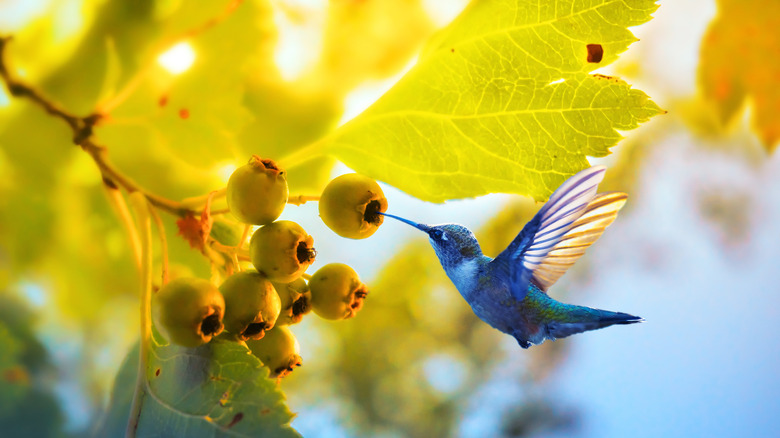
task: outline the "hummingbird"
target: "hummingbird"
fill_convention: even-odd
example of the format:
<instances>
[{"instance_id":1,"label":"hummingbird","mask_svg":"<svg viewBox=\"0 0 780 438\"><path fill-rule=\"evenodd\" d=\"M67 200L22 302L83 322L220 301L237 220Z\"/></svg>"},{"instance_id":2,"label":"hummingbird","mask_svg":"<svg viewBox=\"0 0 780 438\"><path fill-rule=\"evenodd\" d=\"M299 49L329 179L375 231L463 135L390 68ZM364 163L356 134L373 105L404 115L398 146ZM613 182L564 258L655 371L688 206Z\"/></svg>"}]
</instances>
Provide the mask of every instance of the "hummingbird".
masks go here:
<instances>
[{"instance_id":1,"label":"hummingbird","mask_svg":"<svg viewBox=\"0 0 780 438\"><path fill-rule=\"evenodd\" d=\"M386 213L382 214L410 225L428 234L430 242L445 272L478 317L494 328L514 337L522 348L526 349L534 345L579 333L603 328L616 324L630 324L644 322L642 318L625 313L608 311L559 302L549 296L547 291L604 231L614 220L626 201L627 195L621 192L597 193L598 184L603 180L606 170L605 166L594 166L577 173L563 183L506 248L494 259L484 255L474 234L464 226L456 224L427 225Z\"/></svg>"}]
</instances>

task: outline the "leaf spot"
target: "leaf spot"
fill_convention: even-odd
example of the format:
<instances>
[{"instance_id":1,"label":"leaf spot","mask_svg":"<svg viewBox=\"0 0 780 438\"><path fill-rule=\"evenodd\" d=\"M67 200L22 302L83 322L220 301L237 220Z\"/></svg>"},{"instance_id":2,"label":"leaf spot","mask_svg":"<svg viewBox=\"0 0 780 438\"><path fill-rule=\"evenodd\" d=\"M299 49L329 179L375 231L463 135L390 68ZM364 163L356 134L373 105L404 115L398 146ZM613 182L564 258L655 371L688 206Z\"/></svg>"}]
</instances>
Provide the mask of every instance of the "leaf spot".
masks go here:
<instances>
[{"instance_id":1,"label":"leaf spot","mask_svg":"<svg viewBox=\"0 0 780 438\"><path fill-rule=\"evenodd\" d=\"M587 58L587 62L592 63L600 63L603 57L603 47L599 44L589 44L586 46L588 53Z\"/></svg>"},{"instance_id":2,"label":"leaf spot","mask_svg":"<svg viewBox=\"0 0 780 438\"><path fill-rule=\"evenodd\" d=\"M243 419L244 414L241 412L240 412L236 414L231 421L226 427L228 429L232 428L232 427Z\"/></svg>"},{"instance_id":3,"label":"leaf spot","mask_svg":"<svg viewBox=\"0 0 780 438\"><path fill-rule=\"evenodd\" d=\"M187 119L188 119L190 115L188 110L184 108L179 110L179 117L186 120Z\"/></svg>"},{"instance_id":4,"label":"leaf spot","mask_svg":"<svg viewBox=\"0 0 780 438\"><path fill-rule=\"evenodd\" d=\"M158 104L160 107L164 107L167 105L168 101L168 96L166 95L162 95L164 96L161 96L158 102Z\"/></svg>"},{"instance_id":5,"label":"leaf spot","mask_svg":"<svg viewBox=\"0 0 780 438\"><path fill-rule=\"evenodd\" d=\"M161 372L161 369L159 368L157 368L155 372L155 376L159 376Z\"/></svg>"}]
</instances>

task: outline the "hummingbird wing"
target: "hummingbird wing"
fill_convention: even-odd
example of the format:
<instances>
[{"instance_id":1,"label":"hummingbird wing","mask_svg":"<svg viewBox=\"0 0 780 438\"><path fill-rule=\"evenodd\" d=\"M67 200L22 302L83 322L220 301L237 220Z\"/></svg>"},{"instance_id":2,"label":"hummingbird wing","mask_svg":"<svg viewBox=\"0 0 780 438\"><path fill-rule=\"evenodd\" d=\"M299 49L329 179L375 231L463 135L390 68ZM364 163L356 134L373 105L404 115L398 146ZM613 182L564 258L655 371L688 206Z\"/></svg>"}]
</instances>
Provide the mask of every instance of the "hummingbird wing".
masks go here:
<instances>
[{"instance_id":1,"label":"hummingbird wing","mask_svg":"<svg viewBox=\"0 0 780 438\"><path fill-rule=\"evenodd\" d=\"M505 250L500 253L491 263L508 269L510 276L510 289L514 297L519 301L525 297L534 272L541 266L545 258L584 213L588 205L596 195L598 185L603 179L606 170L605 166L594 166L577 173L566 181L552 194L547 202L525 226Z\"/></svg>"},{"instance_id":2,"label":"hummingbird wing","mask_svg":"<svg viewBox=\"0 0 780 438\"><path fill-rule=\"evenodd\" d=\"M584 254L585 250L601 236L606 228L615 220L620 209L626 204L627 194L620 192L606 192L597 194L595 198L588 204L584 212L573 224L570 230L564 234L560 240L548 253L542 262L532 273L532 279L544 292L557 281L578 258Z\"/></svg>"}]
</instances>

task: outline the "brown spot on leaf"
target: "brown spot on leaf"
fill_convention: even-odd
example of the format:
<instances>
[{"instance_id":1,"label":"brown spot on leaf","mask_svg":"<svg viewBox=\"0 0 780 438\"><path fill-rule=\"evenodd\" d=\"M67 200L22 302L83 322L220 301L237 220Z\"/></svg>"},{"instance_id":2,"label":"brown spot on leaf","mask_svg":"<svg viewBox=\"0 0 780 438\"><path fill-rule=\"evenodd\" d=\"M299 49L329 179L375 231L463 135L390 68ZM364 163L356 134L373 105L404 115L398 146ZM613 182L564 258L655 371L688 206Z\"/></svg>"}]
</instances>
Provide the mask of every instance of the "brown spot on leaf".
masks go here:
<instances>
[{"instance_id":1,"label":"brown spot on leaf","mask_svg":"<svg viewBox=\"0 0 780 438\"><path fill-rule=\"evenodd\" d=\"M161 107L165 107L167 105L168 101L168 96L166 95L164 95L160 97L158 101L158 105Z\"/></svg>"},{"instance_id":2,"label":"brown spot on leaf","mask_svg":"<svg viewBox=\"0 0 780 438\"><path fill-rule=\"evenodd\" d=\"M226 427L228 429L232 428L232 427L243 419L244 414L241 412L240 412L236 414L231 421Z\"/></svg>"},{"instance_id":3,"label":"brown spot on leaf","mask_svg":"<svg viewBox=\"0 0 780 438\"><path fill-rule=\"evenodd\" d=\"M159 376L161 372L161 369L159 368L157 368L155 372L155 376Z\"/></svg>"},{"instance_id":4,"label":"brown spot on leaf","mask_svg":"<svg viewBox=\"0 0 780 438\"><path fill-rule=\"evenodd\" d=\"M190 115L189 111L188 110L183 108L179 110L179 117L183 119L188 119Z\"/></svg>"},{"instance_id":5,"label":"brown spot on leaf","mask_svg":"<svg viewBox=\"0 0 780 438\"><path fill-rule=\"evenodd\" d=\"M588 53L587 58L587 62L592 63L600 63L603 57L603 52L604 54L603 47L599 44L589 44L586 46Z\"/></svg>"},{"instance_id":6,"label":"brown spot on leaf","mask_svg":"<svg viewBox=\"0 0 780 438\"><path fill-rule=\"evenodd\" d=\"M620 81L618 78L610 76L599 74L594 74L593 76L597 79L601 79L611 81L617 83L621 82Z\"/></svg>"},{"instance_id":7,"label":"brown spot on leaf","mask_svg":"<svg viewBox=\"0 0 780 438\"><path fill-rule=\"evenodd\" d=\"M455 51L455 49L453 48L451 48L451 53L454 53Z\"/></svg>"}]
</instances>

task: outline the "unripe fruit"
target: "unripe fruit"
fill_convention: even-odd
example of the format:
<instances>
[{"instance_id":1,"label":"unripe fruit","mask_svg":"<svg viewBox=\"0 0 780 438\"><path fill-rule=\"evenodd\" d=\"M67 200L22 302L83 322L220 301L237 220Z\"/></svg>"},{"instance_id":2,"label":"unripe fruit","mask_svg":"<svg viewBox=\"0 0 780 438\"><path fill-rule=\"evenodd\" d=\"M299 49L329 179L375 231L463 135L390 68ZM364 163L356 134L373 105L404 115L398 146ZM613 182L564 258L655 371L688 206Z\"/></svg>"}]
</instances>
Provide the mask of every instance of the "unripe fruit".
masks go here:
<instances>
[{"instance_id":1,"label":"unripe fruit","mask_svg":"<svg viewBox=\"0 0 780 438\"><path fill-rule=\"evenodd\" d=\"M279 169L273 161L268 159L262 159L254 154L247 164L236 169L230 177L227 185L226 200L231 213L242 222L258 225L270 224L280 216L286 204L288 197L288 188L285 171Z\"/></svg>"},{"instance_id":2,"label":"unripe fruit","mask_svg":"<svg viewBox=\"0 0 780 438\"><path fill-rule=\"evenodd\" d=\"M224 297L225 303L225 315L224 319L225 329L230 338L242 341L262 338L267 330L273 328L280 313L281 303L272 283L261 274L255 271L244 271L233 274L224 281L219 289Z\"/></svg>"},{"instance_id":3,"label":"unripe fruit","mask_svg":"<svg viewBox=\"0 0 780 438\"><path fill-rule=\"evenodd\" d=\"M280 378L284 377L293 371L295 367L300 367L302 364L302 359L300 355L300 348L297 340L287 326L278 326L268 332L266 336L261 340L247 341L247 345L253 354L261 360L265 366L269 368L270 372L270 377L274 378L278 377Z\"/></svg>"},{"instance_id":4,"label":"unripe fruit","mask_svg":"<svg viewBox=\"0 0 780 438\"><path fill-rule=\"evenodd\" d=\"M322 318L334 320L351 318L362 308L364 300L367 295L367 288L360 280L356 272L348 265L337 263L332 263L321 268L308 280L312 296L312 306L315 313Z\"/></svg>"},{"instance_id":5,"label":"unripe fruit","mask_svg":"<svg viewBox=\"0 0 780 438\"><path fill-rule=\"evenodd\" d=\"M303 316L311 311L311 293L307 284L303 278L300 278L288 284L282 283L272 282L281 300L281 312L276 324L276 326L296 324L302 320Z\"/></svg>"},{"instance_id":6,"label":"unripe fruit","mask_svg":"<svg viewBox=\"0 0 780 438\"><path fill-rule=\"evenodd\" d=\"M307 234L303 228L295 222L283 220L262 227L255 231L250 240L250 258L256 269L272 281L283 283L289 283L300 277L314 260L316 255L313 245L313 238Z\"/></svg>"},{"instance_id":7,"label":"unripe fruit","mask_svg":"<svg viewBox=\"0 0 780 438\"><path fill-rule=\"evenodd\" d=\"M371 236L383 222L384 217L377 212L386 212L388 205L387 200L378 184L372 179L360 174L346 174L333 179L323 191L319 201L319 213L323 221L329 228L342 237L357 239L361 239Z\"/></svg>"},{"instance_id":8,"label":"unripe fruit","mask_svg":"<svg viewBox=\"0 0 780 438\"><path fill-rule=\"evenodd\" d=\"M225 306L225 300L216 286L206 280L188 277L173 280L166 284L154 295L152 310L153 318L156 328L169 342L186 347L197 347L208 342L223 330L223 317Z\"/></svg>"},{"instance_id":9,"label":"unripe fruit","mask_svg":"<svg viewBox=\"0 0 780 438\"><path fill-rule=\"evenodd\" d=\"M210 236L223 245L230 247L238 247L241 243L241 238L243 234L244 225L238 223L234 221L227 220L218 216L213 221L212 227L210 231Z\"/></svg>"}]
</instances>

